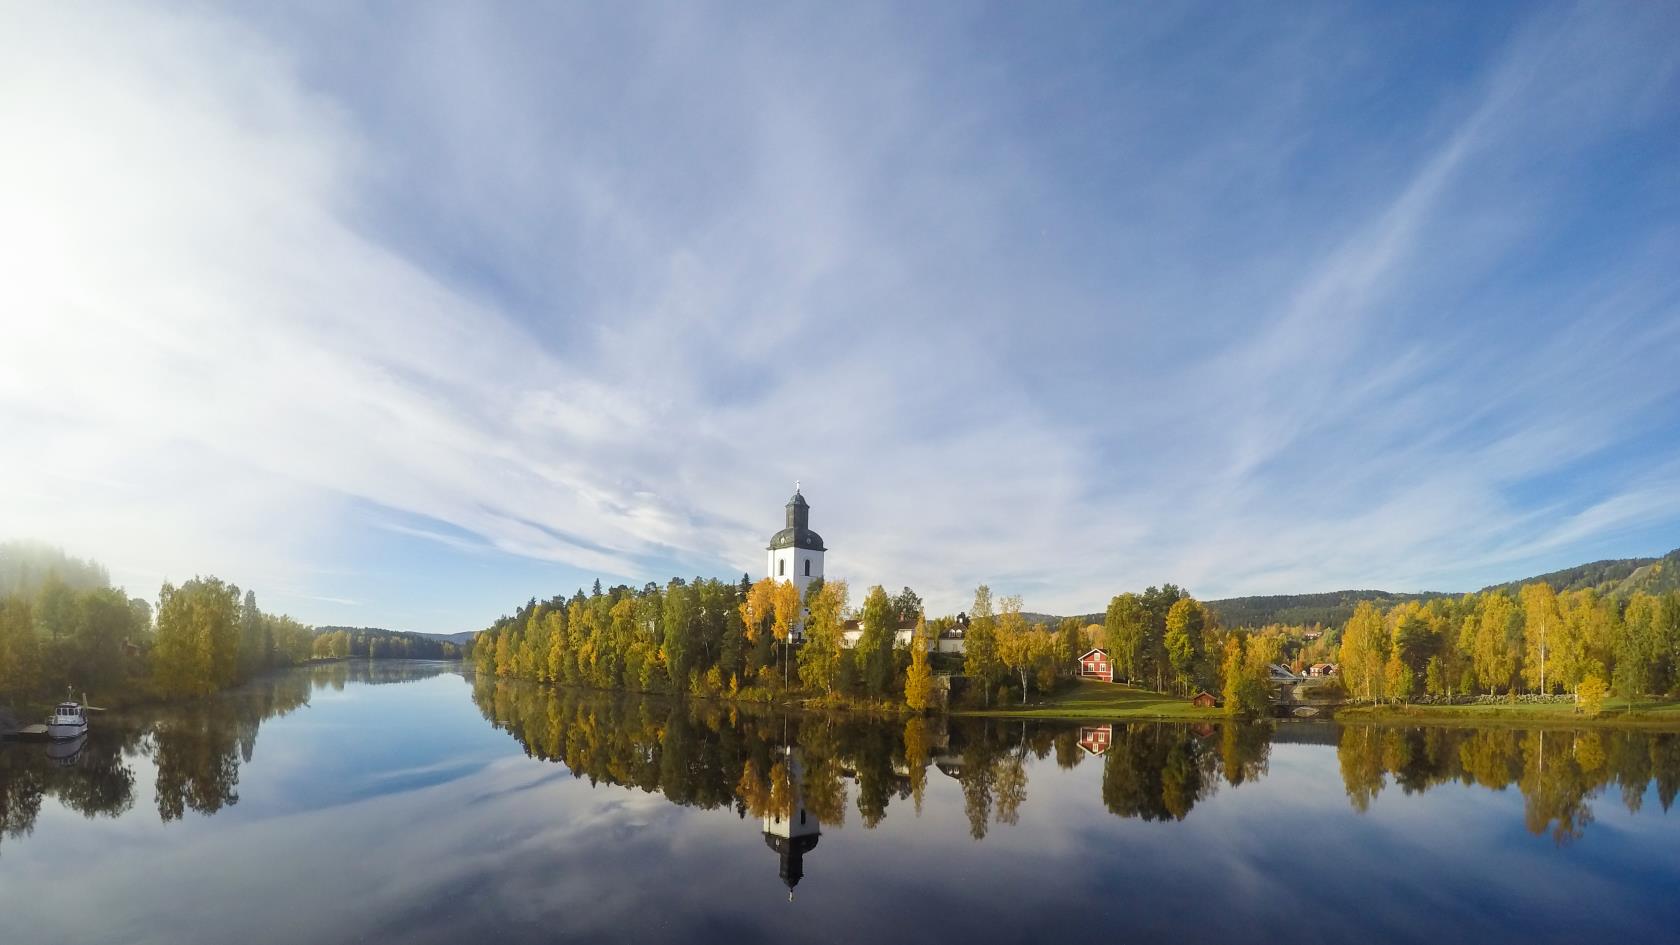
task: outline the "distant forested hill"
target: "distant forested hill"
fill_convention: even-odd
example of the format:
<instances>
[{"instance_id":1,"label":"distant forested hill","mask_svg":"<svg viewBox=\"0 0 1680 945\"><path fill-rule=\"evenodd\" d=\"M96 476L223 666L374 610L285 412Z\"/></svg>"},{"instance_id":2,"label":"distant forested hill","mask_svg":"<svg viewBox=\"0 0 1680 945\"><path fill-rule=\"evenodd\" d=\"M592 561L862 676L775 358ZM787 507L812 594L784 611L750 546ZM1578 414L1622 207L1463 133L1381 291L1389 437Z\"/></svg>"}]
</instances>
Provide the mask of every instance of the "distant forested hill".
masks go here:
<instances>
[{"instance_id":1,"label":"distant forested hill","mask_svg":"<svg viewBox=\"0 0 1680 945\"><path fill-rule=\"evenodd\" d=\"M435 633L426 633L421 635L461 645L469 644L481 631L473 630L445 634Z\"/></svg>"},{"instance_id":2,"label":"distant forested hill","mask_svg":"<svg viewBox=\"0 0 1680 945\"><path fill-rule=\"evenodd\" d=\"M1379 590L1346 590L1323 593L1240 597L1209 601L1208 605L1218 616L1222 625L1259 627L1274 623L1297 625L1321 624L1327 626L1338 625L1348 620L1358 602L1371 601L1384 609L1405 601L1429 599L1449 595L1441 592L1395 593Z\"/></svg>"},{"instance_id":3,"label":"distant forested hill","mask_svg":"<svg viewBox=\"0 0 1680 945\"><path fill-rule=\"evenodd\" d=\"M1034 612L1023 612L1022 616L1029 625L1042 624L1054 630L1065 617ZM1106 615L1100 613L1092 615L1083 615L1080 619L1085 623L1101 623Z\"/></svg>"},{"instance_id":4,"label":"distant forested hill","mask_svg":"<svg viewBox=\"0 0 1680 945\"><path fill-rule=\"evenodd\" d=\"M386 642L407 641L415 656L435 657L435 647L446 642L460 647L471 641L480 631L464 631L453 634L423 634L417 631L389 631L383 627L316 627L316 637L342 633L354 640L379 639Z\"/></svg>"},{"instance_id":5,"label":"distant forested hill","mask_svg":"<svg viewBox=\"0 0 1680 945\"><path fill-rule=\"evenodd\" d=\"M1656 594L1680 589L1680 548L1660 558L1638 558L1602 560L1503 584L1491 586L1483 590L1506 590L1513 593L1525 583L1547 582L1558 592L1593 589L1613 597L1626 597L1637 592Z\"/></svg>"},{"instance_id":6,"label":"distant forested hill","mask_svg":"<svg viewBox=\"0 0 1680 945\"><path fill-rule=\"evenodd\" d=\"M1297 625L1321 624L1331 627L1345 622L1360 601L1373 601L1383 610L1405 601L1457 596L1459 592L1434 592L1400 593L1371 589L1305 594L1236 597L1206 602L1225 626L1261 626L1274 623ZM1561 592L1590 588L1619 599L1640 592L1659 594L1680 589L1680 548L1660 558L1635 558L1598 561L1483 588L1514 593L1524 584L1544 582ZM1100 613L1084 617L1088 622L1102 622L1104 615ZM1043 621L1053 625L1058 618L1042 615Z\"/></svg>"}]
</instances>

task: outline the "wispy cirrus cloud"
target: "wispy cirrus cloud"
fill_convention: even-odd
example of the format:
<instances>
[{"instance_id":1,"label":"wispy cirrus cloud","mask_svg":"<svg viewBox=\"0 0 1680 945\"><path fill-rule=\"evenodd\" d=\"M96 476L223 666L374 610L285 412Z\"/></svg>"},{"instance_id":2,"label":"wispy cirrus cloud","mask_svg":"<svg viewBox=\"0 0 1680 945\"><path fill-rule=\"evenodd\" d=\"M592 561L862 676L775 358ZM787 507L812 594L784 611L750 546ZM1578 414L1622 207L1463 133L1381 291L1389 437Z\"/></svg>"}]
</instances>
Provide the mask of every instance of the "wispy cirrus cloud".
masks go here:
<instances>
[{"instance_id":1,"label":"wispy cirrus cloud","mask_svg":"<svg viewBox=\"0 0 1680 945\"><path fill-rule=\"evenodd\" d=\"M1680 110L1668 12L1550 8L1438 26L1302 13L1292 29L1259 17L1118 12L1067 23L1059 12L796 9L747 20L725 7L689 11L418 7L397 20L330 6L209 13L152 8L8 10L0 107L28 145L0 153L0 246L16 270L0 289L8 342L0 385L0 521L104 559L138 592L159 576L214 570L288 594L300 615L330 623L334 597L434 630L588 580L754 571L792 479L805 480L836 571L862 583L910 584L951 610L983 579L1045 611L1095 608L1117 589L1174 579L1205 595L1371 586L1464 588L1600 550L1680 520L1664 496L1680 454L1672 198ZM380 567L397 575L372 594L347 589Z\"/></svg>"}]
</instances>

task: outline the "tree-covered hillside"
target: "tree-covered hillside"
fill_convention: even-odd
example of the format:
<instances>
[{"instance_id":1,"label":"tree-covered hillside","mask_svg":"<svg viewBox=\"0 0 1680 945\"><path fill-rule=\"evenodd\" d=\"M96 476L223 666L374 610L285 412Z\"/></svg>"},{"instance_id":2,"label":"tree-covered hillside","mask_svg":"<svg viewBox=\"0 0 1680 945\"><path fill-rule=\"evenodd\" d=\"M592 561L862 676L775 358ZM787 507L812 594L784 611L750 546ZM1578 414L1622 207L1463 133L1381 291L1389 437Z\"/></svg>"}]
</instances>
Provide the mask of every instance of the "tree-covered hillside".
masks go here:
<instances>
[{"instance_id":1,"label":"tree-covered hillside","mask_svg":"<svg viewBox=\"0 0 1680 945\"><path fill-rule=\"evenodd\" d=\"M1270 624L1335 626L1347 622L1359 602L1368 601L1385 610L1404 602L1461 596L1461 592L1432 591L1405 593L1368 589L1305 594L1261 595L1221 599L1205 602L1225 626L1262 627ZM1501 590L1514 594L1525 584L1547 583L1558 593L1589 589L1622 600L1640 592L1656 595L1680 589L1680 548L1660 558L1648 557L1597 561L1483 588L1484 592ZM1061 617L1033 614L1030 618L1053 626ZM1081 616L1085 622L1102 622L1102 613Z\"/></svg>"},{"instance_id":2,"label":"tree-covered hillside","mask_svg":"<svg viewBox=\"0 0 1680 945\"><path fill-rule=\"evenodd\" d=\"M1638 592L1657 594L1680 588L1680 548L1660 558L1637 558L1601 560L1520 580L1492 586L1483 590L1503 590L1515 593L1524 584L1541 582L1551 585L1556 592L1592 589L1607 595L1624 598Z\"/></svg>"},{"instance_id":3,"label":"tree-covered hillside","mask_svg":"<svg viewBox=\"0 0 1680 945\"><path fill-rule=\"evenodd\" d=\"M378 658L456 659L463 655L463 646L447 638L410 631L397 631L368 627L323 626L316 628L311 654L316 658L342 658L355 657Z\"/></svg>"},{"instance_id":4,"label":"tree-covered hillside","mask_svg":"<svg viewBox=\"0 0 1680 945\"><path fill-rule=\"evenodd\" d=\"M1408 601L1422 601L1449 595L1438 592L1396 593L1379 590L1344 590L1324 593L1241 597L1209 601L1208 605L1226 626L1259 626L1272 624L1332 626L1345 622L1352 614L1356 605L1363 601L1371 601L1384 608Z\"/></svg>"}]
</instances>

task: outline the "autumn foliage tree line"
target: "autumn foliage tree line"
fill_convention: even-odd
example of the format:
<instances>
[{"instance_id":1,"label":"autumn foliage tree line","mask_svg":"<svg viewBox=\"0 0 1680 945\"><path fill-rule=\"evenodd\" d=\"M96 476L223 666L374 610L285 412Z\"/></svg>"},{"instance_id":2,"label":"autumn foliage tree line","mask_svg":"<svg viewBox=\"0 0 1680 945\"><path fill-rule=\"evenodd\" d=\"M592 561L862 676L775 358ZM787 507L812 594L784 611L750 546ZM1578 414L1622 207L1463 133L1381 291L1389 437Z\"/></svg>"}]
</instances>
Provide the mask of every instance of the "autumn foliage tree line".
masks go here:
<instances>
[{"instance_id":1,"label":"autumn foliage tree line","mask_svg":"<svg viewBox=\"0 0 1680 945\"><path fill-rule=\"evenodd\" d=\"M597 580L590 592L531 601L478 634L471 649L476 670L482 674L598 688L765 700L786 692L847 694L884 700L901 690L910 659L893 646L899 624L920 618L921 601L909 588L892 598L880 586L871 589L863 605L864 636L852 650L843 645L844 622L851 617L848 586L842 580L813 581L803 598L792 582L752 581L744 575L738 583L712 578L672 579L662 586L652 581L639 589L623 585L605 588ZM804 611L804 647L787 645Z\"/></svg>"},{"instance_id":2,"label":"autumn foliage tree line","mask_svg":"<svg viewBox=\"0 0 1680 945\"><path fill-rule=\"evenodd\" d=\"M1351 700L1370 702L1459 702L1491 698L1524 699L1569 697L1594 714L1610 692L1632 699L1680 693L1680 591L1618 595L1591 588L1562 591L1538 581L1471 594L1401 601L1385 608L1363 600L1341 626L1222 627L1214 611L1171 584L1113 598L1106 614L1101 639L1123 677L1155 690L1188 693L1200 687L1222 695L1229 712L1263 712L1268 700L1268 666L1277 662L1298 671L1318 662L1337 664L1337 682Z\"/></svg>"},{"instance_id":3,"label":"autumn foliage tree line","mask_svg":"<svg viewBox=\"0 0 1680 945\"><path fill-rule=\"evenodd\" d=\"M1568 696L1595 713L1610 691L1631 699L1675 693L1680 687L1680 591L1657 594L1636 592L1623 598L1588 588L1559 593L1547 582L1523 584L1515 593L1503 588L1459 597L1404 603L1383 611L1368 603L1360 605L1346 623L1322 642L1339 657L1341 679L1351 698L1367 702L1460 701L1480 695L1509 698Z\"/></svg>"},{"instance_id":4,"label":"autumn foliage tree line","mask_svg":"<svg viewBox=\"0 0 1680 945\"><path fill-rule=\"evenodd\" d=\"M1075 673L1077 656L1090 640L1079 620L1068 619L1055 628L1026 622L1019 596L994 600L988 586L979 587L969 613L927 618L920 597L909 587L892 596L881 586L871 587L855 610L844 580L813 580L802 597L793 582L765 579L755 582L745 575L737 582L701 578L605 588L597 580L591 592L530 602L487 628L474 640L472 657L479 673L561 684L766 701L788 697L833 704L903 706L919 711L934 706L939 675L961 675L972 681L969 698L984 704L1048 690ZM934 641L961 628L966 653L935 667ZM845 641L847 622L856 619L859 632L854 646ZM794 629L802 628L803 642L792 645Z\"/></svg>"},{"instance_id":5,"label":"autumn foliage tree line","mask_svg":"<svg viewBox=\"0 0 1680 945\"><path fill-rule=\"evenodd\" d=\"M155 605L111 586L106 570L95 563L72 558L55 549L28 543L0 544L0 705L22 706L61 699L67 689L100 705L204 695L249 679L266 670L329 655L421 655L443 657L460 654L453 644L438 645L435 652L421 653L381 640L378 633L319 635L291 617L261 611L254 593L214 577L197 577L179 584L163 583Z\"/></svg>"},{"instance_id":6,"label":"autumn foliage tree line","mask_svg":"<svg viewBox=\"0 0 1680 945\"><path fill-rule=\"evenodd\" d=\"M1201 688L1223 693L1236 711L1261 714L1267 706L1266 667L1278 658L1284 642L1279 635L1222 627L1214 611L1172 583L1114 597L1101 625L1070 616L1051 623L1029 621L1020 596L995 596L988 585L979 585L966 612L929 618L913 589L890 595L880 586L869 588L860 607L853 609L846 581L814 579L802 597L792 582L743 577L737 582L673 578L664 585L618 586L528 603L480 633L472 648L478 672L561 684L766 701L788 697L840 704L902 705L917 711L933 707L940 675L960 677L963 703L984 708L1031 701L1077 676L1079 655L1099 643L1113 655L1121 677L1148 688L1188 695ZM961 634L962 655L932 656L933 643L947 634ZM848 620L856 618L862 634L850 649L842 637ZM803 643L787 645L803 614Z\"/></svg>"},{"instance_id":7,"label":"autumn foliage tree line","mask_svg":"<svg viewBox=\"0 0 1680 945\"><path fill-rule=\"evenodd\" d=\"M841 701L863 699L920 709L932 704L940 675L963 683L961 699L977 707L1031 700L1077 674L1076 658L1093 644L1107 649L1120 679L1151 690L1188 696L1207 689L1233 714L1260 715L1270 710L1274 664L1300 671L1315 663L1337 664L1337 674L1321 692L1366 701L1457 701L1473 698L1574 698L1590 713L1612 692L1631 698L1680 692L1680 560L1680 550L1664 558L1600 562L1466 595L1354 592L1300 597L1323 610L1352 615L1332 625L1229 625L1219 614L1275 614L1281 598L1241 599L1206 604L1172 583L1116 595L1102 615L1033 622L1017 597L996 597L982 584L964 614L930 618L909 588L894 596L874 586L854 612L844 581L813 581L802 598L791 582L674 578L664 586L620 587L531 602L482 633L473 651L480 672L560 683L758 699L787 695ZM963 634L962 656L927 656L928 644L954 631ZM849 617L859 618L863 632L854 649L842 645L843 626ZM804 645L785 645L804 610ZM914 627L913 645L905 646L895 630Z\"/></svg>"}]
</instances>

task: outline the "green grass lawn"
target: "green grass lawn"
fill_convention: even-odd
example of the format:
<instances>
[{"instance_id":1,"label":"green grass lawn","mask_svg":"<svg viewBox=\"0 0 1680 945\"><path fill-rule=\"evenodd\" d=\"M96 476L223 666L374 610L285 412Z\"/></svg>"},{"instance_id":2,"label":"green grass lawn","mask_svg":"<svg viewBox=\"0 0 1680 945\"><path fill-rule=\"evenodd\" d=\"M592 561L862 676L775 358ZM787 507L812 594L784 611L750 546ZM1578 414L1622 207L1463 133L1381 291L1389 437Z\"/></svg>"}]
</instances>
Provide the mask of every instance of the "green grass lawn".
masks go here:
<instances>
[{"instance_id":1,"label":"green grass lawn","mask_svg":"<svg viewBox=\"0 0 1680 945\"><path fill-rule=\"evenodd\" d=\"M1573 705L1565 703L1541 704L1486 704L1443 706L1412 705L1400 706L1346 706L1335 712L1337 721L1414 724L1497 724L1520 725L1538 723L1557 723L1573 725L1600 725L1680 729L1680 701L1664 700L1633 700L1612 698L1607 700L1599 716L1588 717L1576 712Z\"/></svg>"},{"instance_id":2,"label":"green grass lawn","mask_svg":"<svg viewBox=\"0 0 1680 945\"><path fill-rule=\"evenodd\" d=\"M971 709L953 710L952 715L1079 719L1127 719L1217 720L1224 717L1221 709L1194 707L1186 698L1145 690L1122 684L1111 684L1088 680L1078 680L1070 687L1035 699L1026 705L1001 705L988 710Z\"/></svg>"},{"instance_id":3,"label":"green grass lawn","mask_svg":"<svg viewBox=\"0 0 1680 945\"><path fill-rule=\"evenodd\" d=\"M1348 723L1423 725L1524 725L1619 726L1680 730L1680 700L1630 700L1609 698L1599 716L1591 718L1576 713L1571 704L1485 704L1450 706L1345 706L1335 711L1336 720ZM1000 705L990 709L958 709L952 715L1083 720L1159 719L1164 720L1217 720L1225 718L1221 708L1199 709L1184 698L1123 685L1080 680L1068 687L1025 704Z\"/></svg>"}]
</instances>

